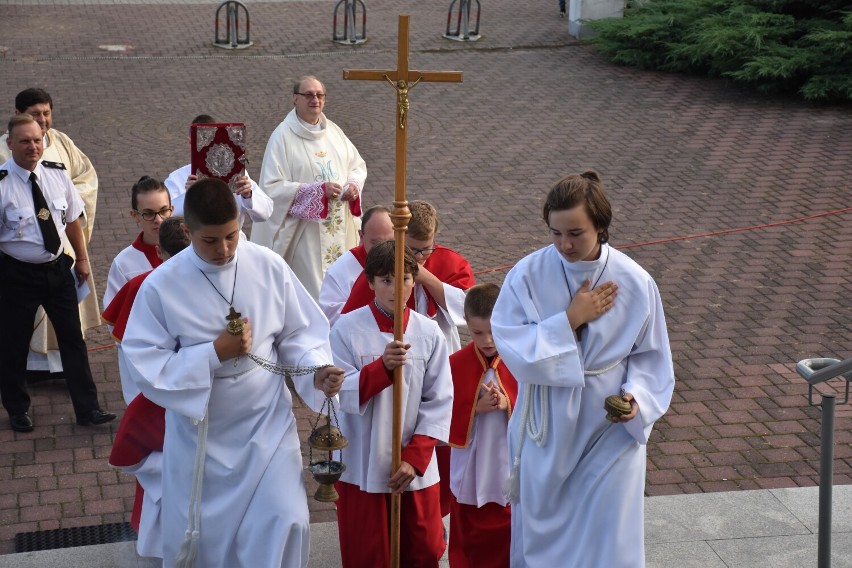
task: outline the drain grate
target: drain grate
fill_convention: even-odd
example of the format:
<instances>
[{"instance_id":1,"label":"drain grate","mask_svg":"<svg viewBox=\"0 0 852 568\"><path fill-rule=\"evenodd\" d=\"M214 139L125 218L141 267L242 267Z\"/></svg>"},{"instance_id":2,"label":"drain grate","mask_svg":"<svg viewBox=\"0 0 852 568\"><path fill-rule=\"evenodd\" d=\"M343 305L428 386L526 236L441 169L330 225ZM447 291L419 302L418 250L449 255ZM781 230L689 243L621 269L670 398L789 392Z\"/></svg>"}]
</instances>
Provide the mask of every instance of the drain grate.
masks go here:
<instances>
[{"instance_id":1,"label":"drain grate","mask_svg":"<svg viewBox=\"0 0 852 568\"><path fill-rule=\"evenodd\" d=\"M128 522L99 525L20 533L15 535L15 553L17 553L95 545L136 540L137 536Z\"/></svg>"}]
</instances>

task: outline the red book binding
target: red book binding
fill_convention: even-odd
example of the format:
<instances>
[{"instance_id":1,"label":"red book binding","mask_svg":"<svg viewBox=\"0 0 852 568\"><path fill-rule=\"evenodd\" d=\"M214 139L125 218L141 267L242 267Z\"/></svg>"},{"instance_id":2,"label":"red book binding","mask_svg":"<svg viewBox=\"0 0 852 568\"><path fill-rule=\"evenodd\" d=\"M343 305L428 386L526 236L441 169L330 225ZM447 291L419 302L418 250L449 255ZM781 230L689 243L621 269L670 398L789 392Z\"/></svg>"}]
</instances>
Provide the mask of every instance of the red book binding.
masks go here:
<instances>
[{"instance_id":1,"label":"red book binding","mask_svg":"<svg viewBox=\"0 0 852 568\"><path fill-rule=\"evenodd\" d=\"M208 178L216 178L226 182L233 190L237 178L243 175L247 161L245 156L246 144L246 128L244 123L219 123L215 124L191 124L191 170L199 179Z\"/></svg>"}]
</instances>

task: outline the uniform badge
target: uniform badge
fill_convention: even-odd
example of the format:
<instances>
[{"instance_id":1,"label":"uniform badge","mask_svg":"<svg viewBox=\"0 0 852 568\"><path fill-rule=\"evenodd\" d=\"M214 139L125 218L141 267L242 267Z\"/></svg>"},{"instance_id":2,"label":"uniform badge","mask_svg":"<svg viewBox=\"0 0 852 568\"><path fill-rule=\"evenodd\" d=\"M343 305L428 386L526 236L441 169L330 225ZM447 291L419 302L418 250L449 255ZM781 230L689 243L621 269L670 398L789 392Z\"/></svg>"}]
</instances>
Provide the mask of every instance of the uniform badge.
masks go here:
<instances>
[{"instance_id":1,"label":"uniform badge","mask_svg":"<svg viewBox=\"0 0 852 568\"><path fill-rule=\"evenodd\" d=\"M48 209L44 208L41 208L38 213L37 216L40 220L45 221L50 217L50 213Z\"/></svg>"}]
</instances>

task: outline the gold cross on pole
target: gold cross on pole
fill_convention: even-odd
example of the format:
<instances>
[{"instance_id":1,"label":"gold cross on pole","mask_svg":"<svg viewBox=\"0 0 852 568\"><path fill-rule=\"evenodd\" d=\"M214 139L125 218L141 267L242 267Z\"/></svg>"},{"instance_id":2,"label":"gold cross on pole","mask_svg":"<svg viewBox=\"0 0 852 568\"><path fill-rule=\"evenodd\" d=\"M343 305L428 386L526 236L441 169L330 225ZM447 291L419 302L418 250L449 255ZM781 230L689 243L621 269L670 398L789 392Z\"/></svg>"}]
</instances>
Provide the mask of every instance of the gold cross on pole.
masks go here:
<instances>
[{"instance_id":1,"label":"gold cross on pole","mask_svg":"<svg viewBox=\"0 0 852 568\"><path fill-rule=\"evenodd\" d=\"M395 244L395 281L394 338L398 341L403 341L403 319L404 303L403 292L404 270L404 238L410 216L406 194L406 127L410 105L408 97L410 91L421 82L463 82L463 73L455 71L422 71L409 69L409 15L400 15L398 27L398 61L396 70L343 70L343 79L350 80L387 81L395 89L397 95L395 197L391 218L394 224ZM396 472L401 465L402 411L402 401L403 367L397 367L394 371L393 394L392 464L391 473ZM390 551L391 567L399 568L399 535L401 503L400 495L391 495L391 534Z\"/></svg>"}]
</instances>

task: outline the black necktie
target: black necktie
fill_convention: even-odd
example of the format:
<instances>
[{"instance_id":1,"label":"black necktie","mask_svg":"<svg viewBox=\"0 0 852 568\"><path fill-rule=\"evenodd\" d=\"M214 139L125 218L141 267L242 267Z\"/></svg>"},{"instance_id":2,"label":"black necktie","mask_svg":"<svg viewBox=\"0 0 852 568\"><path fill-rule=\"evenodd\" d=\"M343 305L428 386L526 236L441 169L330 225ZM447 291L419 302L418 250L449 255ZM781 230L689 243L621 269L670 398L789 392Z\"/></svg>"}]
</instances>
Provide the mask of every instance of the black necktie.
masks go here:
<instances>
[{"instance_id":1,"label":"black necktie","mask_svg":"<svg viewBox=\"0 0 852 568\"><path fill-rule=\"evenodd\" d=\"M56 254L60 246L61 241L58 232L50 214L46 200L38 184L36 174L32 172L29 179L31 183L33 199L36 211L38 223L41 230L46 251L52 254Z\"/></svg>"}]
</instances>

